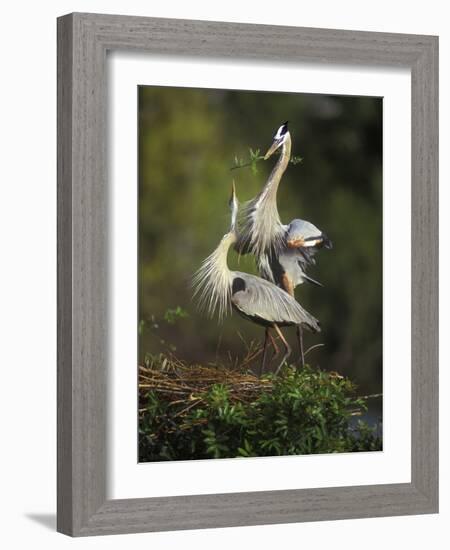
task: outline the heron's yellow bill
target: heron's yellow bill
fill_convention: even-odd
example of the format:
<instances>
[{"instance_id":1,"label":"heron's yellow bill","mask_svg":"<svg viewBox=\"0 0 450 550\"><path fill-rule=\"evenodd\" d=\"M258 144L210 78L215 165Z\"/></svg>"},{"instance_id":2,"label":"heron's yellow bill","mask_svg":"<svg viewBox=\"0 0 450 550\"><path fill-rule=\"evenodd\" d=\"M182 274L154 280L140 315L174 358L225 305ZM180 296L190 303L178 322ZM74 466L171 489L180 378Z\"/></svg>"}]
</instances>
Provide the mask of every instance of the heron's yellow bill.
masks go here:
<instances>
[{"instance_id":1,"label":"heron's yellow bill","mask_svg":"<svg viewBox=\"0 0 450 550\"><path fill-rule=\"evenodd\" d=\"M281 144L281 140L275 139L271 146L266 153L264 157L264 160L267 160L278 148Z\"/></svg>"}]
</instances>

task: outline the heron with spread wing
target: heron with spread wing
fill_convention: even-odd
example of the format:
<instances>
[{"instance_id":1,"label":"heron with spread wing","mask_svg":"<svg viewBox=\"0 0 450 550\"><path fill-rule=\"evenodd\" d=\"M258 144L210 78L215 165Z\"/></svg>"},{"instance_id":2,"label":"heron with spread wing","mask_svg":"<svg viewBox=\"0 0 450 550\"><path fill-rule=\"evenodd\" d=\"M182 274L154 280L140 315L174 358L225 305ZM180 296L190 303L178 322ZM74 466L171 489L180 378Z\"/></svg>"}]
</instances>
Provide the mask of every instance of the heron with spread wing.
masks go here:
<instances>
[{"instance_id":1,"label":"heron with spread wing","mask_svg":"<svg viewBox=\"0 0 450 550\"><path fill-rule=\"evenodd\" d=\"M276 370L276 374L290 355L291 349L280 329L285 326L303 326L314 332L320 332L319 322L310 314L289 294L271 282L251 274L230 270L227 261L229 249L236 244L238 237L236 226L236 221L238 210L238 203L233 183L230 202L231 216L231 225L230 230L222 239L218 246L211 255L206 258L194 277L194 296L198 297L201 306L211 317L217 311L220 320L232 309L243 317L259 325L266 327L263 356L261 366L261 372L264 370L268 340L270 336L269 330L273 328L279 336L285 347L285 353L282 360Z\"/></svg>"},{"instance_id":2,"label":"heron with spread wing","mask_svg":"<svg viewBox=\"0 0 450 550\"><path fill-rule=\"evenodd\" d=\"M294 298L294 288L306 281L321 286L323 286L306 273L307 267L315 263L314 256L321 247L332 248L332 244L324 232L308 221L297 219L292 220L288 225L282 224L277 207L277 191L282 177L290 161L292 143L287 121L278 128L271 145L264 158L266 160L281 147L281 154L265 185L259 194L244 205L239 224L239 237L234 247L241 254L251 253L255 255L260 276L277 285ZM297 331L302 367L304 363L303 341L301 325L297 325Z\"/></svg>"}]
</instances>

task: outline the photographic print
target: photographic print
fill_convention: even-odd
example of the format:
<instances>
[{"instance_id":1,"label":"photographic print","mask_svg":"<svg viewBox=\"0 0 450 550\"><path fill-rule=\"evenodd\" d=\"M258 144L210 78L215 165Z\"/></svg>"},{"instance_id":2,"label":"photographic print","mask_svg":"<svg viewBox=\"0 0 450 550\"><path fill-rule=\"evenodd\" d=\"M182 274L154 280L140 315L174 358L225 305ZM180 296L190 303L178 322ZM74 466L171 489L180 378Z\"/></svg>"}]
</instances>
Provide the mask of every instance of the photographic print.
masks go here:
<instances>
[{"instance_id":1,"label":"photographic print","mask_svg":"<svg viewBox=\"0 0 450 550\"><path fill-rule=\"evenodd\" d=\"M233 458L382 451L382 98L334 95L143 86L138 87L139 154L138 235L139 446L139 462Z\"/></svg>"}]
</instances>

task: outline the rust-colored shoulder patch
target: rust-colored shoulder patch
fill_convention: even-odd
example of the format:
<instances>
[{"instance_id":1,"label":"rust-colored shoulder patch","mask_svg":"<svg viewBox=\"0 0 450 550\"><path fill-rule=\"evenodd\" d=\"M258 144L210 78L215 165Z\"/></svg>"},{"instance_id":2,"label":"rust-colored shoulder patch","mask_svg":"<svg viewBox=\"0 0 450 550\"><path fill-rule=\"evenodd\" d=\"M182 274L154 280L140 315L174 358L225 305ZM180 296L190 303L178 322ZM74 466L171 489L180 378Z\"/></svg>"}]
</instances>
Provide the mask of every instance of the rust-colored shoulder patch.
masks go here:
<instances>
[{"instance_id":1,"label":"rust-colored shoulder patch","mask_svg":"<svg viewBox=\"0 0 450 550\"><path fill-rule=\"evenodd\" d=\"M287 240L287 244L288 248L297 248L302 247L306 244L305 243L304 239L300 237L300 238L295 239L291 239Z\"/></svg>"}]
</instances>

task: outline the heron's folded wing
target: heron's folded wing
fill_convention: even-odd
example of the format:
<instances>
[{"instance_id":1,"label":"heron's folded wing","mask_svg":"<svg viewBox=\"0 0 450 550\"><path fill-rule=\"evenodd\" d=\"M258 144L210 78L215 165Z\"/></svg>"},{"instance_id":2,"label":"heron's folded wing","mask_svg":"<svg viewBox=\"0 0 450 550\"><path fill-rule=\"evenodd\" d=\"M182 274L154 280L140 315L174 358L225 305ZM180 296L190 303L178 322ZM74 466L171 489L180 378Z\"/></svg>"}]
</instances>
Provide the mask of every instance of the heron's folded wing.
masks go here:
<instances>
[{"instance_id":1,"label":"heron's folded wing","mask_svg":"<svg viewBox=\"0 0 450 550\"><path fill-rule=\"evenodd\" d=\"M235 293L232 298L233 303L246 315L250 317L257 317L271 323L288 324L303 324L307 326L312 330L316 332L320 331L319 322L305 310L300 305L296 300L283 290L271 283L258 277L249 274L239 273L239 277L245 281L245 290Z\"/></svg>"}]
</instances>

